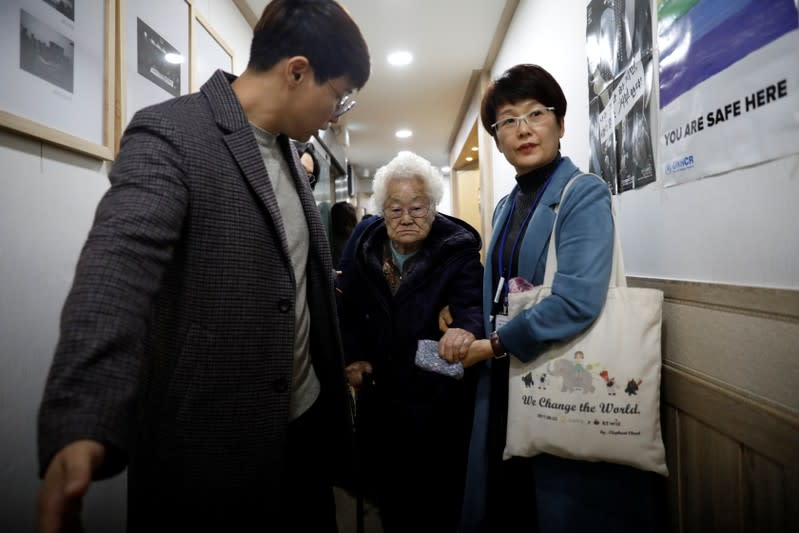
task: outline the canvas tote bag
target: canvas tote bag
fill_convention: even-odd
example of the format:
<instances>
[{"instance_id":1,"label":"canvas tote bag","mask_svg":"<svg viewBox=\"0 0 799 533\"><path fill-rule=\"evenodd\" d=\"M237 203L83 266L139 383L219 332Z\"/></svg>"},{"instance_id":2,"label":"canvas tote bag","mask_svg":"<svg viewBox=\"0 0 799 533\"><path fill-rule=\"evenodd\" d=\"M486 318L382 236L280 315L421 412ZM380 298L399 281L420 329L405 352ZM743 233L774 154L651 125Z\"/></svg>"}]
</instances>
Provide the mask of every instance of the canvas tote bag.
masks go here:
<instances>
[{"instance_id":1,"label":"canvas tote bag","mask_svg":"<svg viewBox=\"0 0 799 533\"><path fill-rule=\"evenodd\" d=\"M532 361L524 363L512 355L510 360L507 434L504 459L514 456L528 457L546 453L573 459L619 463L668 476L660 427L661 323L663 294L659 290L627 287L620 243L614 215L614 237L613 264L606 302L598 318L587 330L563 342L557 343ZM509 295L509 317L513 317L549 295L557 267L555 225L553 225L543 285ZM582 174L571 179L564 189L562 199L575 179L601 179L596 176Z\"/></svg>"}]
</instances>

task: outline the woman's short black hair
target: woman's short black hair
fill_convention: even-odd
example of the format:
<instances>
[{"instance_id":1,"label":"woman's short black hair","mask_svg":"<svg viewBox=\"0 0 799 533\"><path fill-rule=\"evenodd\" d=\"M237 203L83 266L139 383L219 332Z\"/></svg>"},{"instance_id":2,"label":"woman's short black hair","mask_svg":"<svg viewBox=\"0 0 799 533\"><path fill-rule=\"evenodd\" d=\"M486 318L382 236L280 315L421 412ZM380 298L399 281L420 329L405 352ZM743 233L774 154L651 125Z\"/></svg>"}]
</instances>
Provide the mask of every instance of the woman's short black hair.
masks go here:
<instances>
[{"instance_id":1,"label":"woman's short black hair","mask_svg":"<svg viewBox=\"0 0 799 533\"><path fill-rule=\"evenodd\" d=\"M370 75L370 59L367 45L356 23L339 3L333 0L272 0L265 8L254 30L248 68L261 72L268 70L284 58L296 56L305 56L313 69L317 84L342 76L348 76L354 87L360 88L364 86Z\"/></svg>"},{"instance_id":2,"label":"woman's short black hair","mask_svg":"<svg viewBox=\"0 0 799 533\"><path fill-rule=\"evenodd\" d=\"M553 76L540 66L532 64L519 64L507 70L490 85L483 97L481 105L481 121L485 129L496 139L496 133L491 127L497 120L497 109L504 105L532 99L536 100L545 106L550 106L555 108L554 112L561 125L567 109L566 98L560 86Z\"/></svg>"}]
</instances>

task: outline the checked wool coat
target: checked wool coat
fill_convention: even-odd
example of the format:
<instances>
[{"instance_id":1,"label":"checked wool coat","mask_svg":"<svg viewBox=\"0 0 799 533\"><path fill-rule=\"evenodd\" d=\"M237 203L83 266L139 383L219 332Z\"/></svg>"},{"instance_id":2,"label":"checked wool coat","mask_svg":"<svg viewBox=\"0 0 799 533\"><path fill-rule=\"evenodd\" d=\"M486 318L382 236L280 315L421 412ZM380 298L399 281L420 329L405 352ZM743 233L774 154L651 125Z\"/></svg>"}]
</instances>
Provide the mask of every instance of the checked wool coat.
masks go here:
<instances>
[{"instance_id":1,"label":"checked wool coat","mask_svg":"<svg viewBox=\"0 0 799 533\"><path fill-rule=\"evenodd\" d=\"M42 473L57 450L77 439L93 439L106 443L110 459L97 477L107 477L129 468L129 530L191 530L192 524L222 531L253 514L262 525L279 519L278 499L292 376L294 325L295 282L278 205L251 127L230 85L234 77L219 71L195 94L174 99L138 112L127 129L110 175L111 186L99 205L62 316L60 337L39 414L39 456ZM289 139L282 135L278 140L286 157L307 219L310 236L307 289L311 320L311 357L321 385L321 402L329 429L318 453L329 455L331 465L344 459L351 441L352 424L334 302L334 275L327 239L311 192Z\"/></svg>"}]
</instances>

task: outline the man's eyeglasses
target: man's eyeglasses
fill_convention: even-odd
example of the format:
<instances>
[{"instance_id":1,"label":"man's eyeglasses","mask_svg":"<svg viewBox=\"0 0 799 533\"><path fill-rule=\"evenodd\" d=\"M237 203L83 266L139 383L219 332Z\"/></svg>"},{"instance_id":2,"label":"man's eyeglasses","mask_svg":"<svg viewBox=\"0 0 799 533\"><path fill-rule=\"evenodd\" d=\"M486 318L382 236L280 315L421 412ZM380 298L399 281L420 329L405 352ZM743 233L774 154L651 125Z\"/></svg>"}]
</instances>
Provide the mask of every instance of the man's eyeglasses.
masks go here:
<instances>
[{"instance_id":1,"label":"man's eyeglasses","mask_svg":"<svg viewBox=\"0 0 799 533\"><path fill-rule=\"evenodd\" d=\"M424 218L429 213L429 206L412 206L406 209L404 209L398 206L385 208L383 212L386 219L395 220L401 218L406 210L412 218Z\"/></svg>"},{"instance_id":2,"label":"man's eyeglasses","mask_svg":"<svg viewBox=\"0 0 799 533\"><path fill-rule=\"evenodd\" d=\"M520 124L524 122L529 126L534 128L540 126L544 123L546 112L548 111L555 112L555 107L548 106L534 109L526 114L521 116L507 117L498 121L490 126L496 132L509 132L517 130Z\"/></svg>"},{"instance_id":3,"label":"man's eyeglasses","mask_svg":"<svg viewBox=\"0 0 799 533\"><path fill-rule=\"evenodd\" d=\"M338 118L350 110L356 105L356 101L352 97L353 93L349 93L342 95L340 95L332 83L328 80L329 85L338 99L333 115L333 120Z\"/></svg>"}]
</instances>

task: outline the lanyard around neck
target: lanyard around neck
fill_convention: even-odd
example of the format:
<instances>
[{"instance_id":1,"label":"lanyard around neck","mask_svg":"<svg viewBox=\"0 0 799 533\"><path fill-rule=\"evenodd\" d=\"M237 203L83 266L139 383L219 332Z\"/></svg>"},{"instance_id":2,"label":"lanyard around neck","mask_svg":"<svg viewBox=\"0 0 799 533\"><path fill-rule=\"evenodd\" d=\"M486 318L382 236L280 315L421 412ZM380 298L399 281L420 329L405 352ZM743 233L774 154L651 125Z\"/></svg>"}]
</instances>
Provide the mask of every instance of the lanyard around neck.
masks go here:
<instances>
[{"instance_id":1,"label":"lanyard around neck","mask_svg":"<svg viewBox=\"0 0 799 533\"><path fill-rule=\"evenodd\" d=\"M508 279L512 270L512 265L516 252L531 218L537 207L543 194L563 159L561 158L537 192L532 204L515 238L507 267L507 273L505 270L504 252L507 240L509 230L513 217L516 201L518 194L513 197L508 216L506 219L500 240L498 253L499 273L499 281L495 296L494 302L499 303L500 294L505 300L508 292Z\"/></svg>"}]
</instances>

